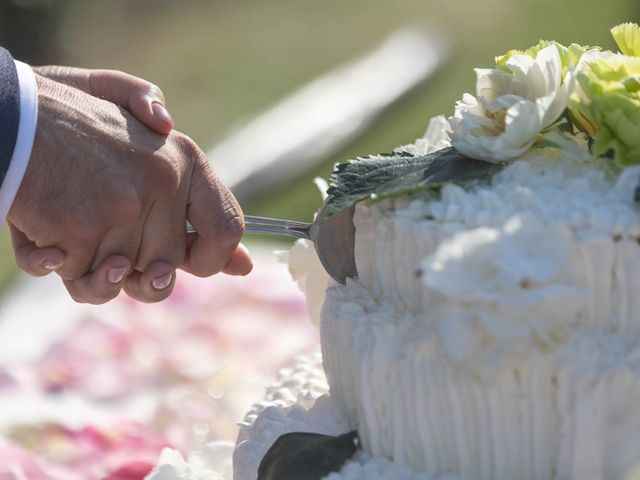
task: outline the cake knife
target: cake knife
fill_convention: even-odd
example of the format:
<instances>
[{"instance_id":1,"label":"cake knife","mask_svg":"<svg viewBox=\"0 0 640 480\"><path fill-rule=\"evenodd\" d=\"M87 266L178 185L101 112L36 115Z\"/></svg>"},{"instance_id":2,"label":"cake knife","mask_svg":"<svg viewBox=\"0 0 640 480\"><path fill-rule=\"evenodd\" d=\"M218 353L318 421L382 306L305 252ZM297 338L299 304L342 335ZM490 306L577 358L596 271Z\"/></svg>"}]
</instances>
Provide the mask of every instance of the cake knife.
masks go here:
<instances>
[{"instance_id":1,"label":"cake knife","mask_svg":"<svg viewBox=\"0 0 640 480\"><path fill-rule=\"evenodd\" d=\"M355 227L353 223L354 206L329 217L328 206L325 202L316 217L313 223L244 215L246 233L282 235L311 240L314 244L317 253L321 263L329 275L341 284L345 284L347 278L353 278L357 276L354 252L355 244ZM189 224L187 228L187 233L195 233L195 229Z\"/></svg>"}]
</instances>

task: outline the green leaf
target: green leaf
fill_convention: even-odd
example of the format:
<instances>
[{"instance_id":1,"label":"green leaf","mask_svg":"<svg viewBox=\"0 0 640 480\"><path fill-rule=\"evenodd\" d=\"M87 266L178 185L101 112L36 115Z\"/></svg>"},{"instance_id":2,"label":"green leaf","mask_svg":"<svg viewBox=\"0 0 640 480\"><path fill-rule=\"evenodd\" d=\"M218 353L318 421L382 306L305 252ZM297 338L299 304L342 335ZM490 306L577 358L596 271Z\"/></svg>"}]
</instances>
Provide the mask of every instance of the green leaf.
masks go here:
<instances>
[{"instance_id":1,"label":"green leaf","mask_svg":"<svg viewBox=\"0 0 640 480\"><path fill-rule=\"evenodd\" d=\"M330 214L335 214L364 200L373 202L421 191L438 189L445 183L465 184L475 181L487 181L505 165L471 159L457 152L452 146L424 156L414 156L405 153L383 154L361 159L338 165L331 176L331 186L328 192L329 197L328 202Z\"/></svg>"},{"instance_id":2,"label":"green leaf","mask_svg":"<svg viewBox=\"0 0 640 480\"><path fill-rule=\"evenodd\" d=\"M333 472L339 472L346 461L354 455L357 449L357 432L353 431L337 437L311 433L291 433L280 436L261 461L258 471L258 480L319 480Z\"/></svg>"}]
</instances>

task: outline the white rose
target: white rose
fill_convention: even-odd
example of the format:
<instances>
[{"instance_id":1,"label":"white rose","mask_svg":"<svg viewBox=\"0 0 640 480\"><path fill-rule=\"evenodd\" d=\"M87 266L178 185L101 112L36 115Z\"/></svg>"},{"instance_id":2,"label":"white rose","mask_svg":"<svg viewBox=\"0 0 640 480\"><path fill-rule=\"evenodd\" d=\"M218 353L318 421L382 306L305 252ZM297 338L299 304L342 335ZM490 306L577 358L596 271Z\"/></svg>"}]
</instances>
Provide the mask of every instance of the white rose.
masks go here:
<instances>
[{"instance_id":1,"label":"white rose","mask_svg":"<svg viewBox=\"0 0 640 480\"><path fill-rule=\"evenodd\" d=\"M430 119L427 130L423 136L415 141L415 143L402 146L395 149L398 152L404 152L419 156L425 155L451 146L450 134L451 130L449 122L443 115L439 115Z\"/></svg>"},{"instance_id":2,"label":"white rose","mask_svg":"<svg viewBox=\"0 0 640 480\"><path fill-rule=\"evenodd\" d=\"M565 110L575 83L573 68L562 78L562 65L557 45L553 44L539 51L535 59L527 55L514 55L505 63L512 73L491 69L477 69L476 97L466 93L456 105L454 116L450 118L452 144L458 151L469 157L496 163L515 158L523 154L534 144L539 133L557 120Z\"/></svg>"}]
</instances>

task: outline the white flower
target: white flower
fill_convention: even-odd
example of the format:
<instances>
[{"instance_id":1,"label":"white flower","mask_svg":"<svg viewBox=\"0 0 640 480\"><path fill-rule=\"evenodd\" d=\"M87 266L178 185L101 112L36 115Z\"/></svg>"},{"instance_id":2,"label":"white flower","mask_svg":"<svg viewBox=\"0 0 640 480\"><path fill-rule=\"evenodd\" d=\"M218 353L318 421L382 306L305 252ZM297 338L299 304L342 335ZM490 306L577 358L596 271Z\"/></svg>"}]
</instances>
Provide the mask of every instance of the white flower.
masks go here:
<instances>
[{"instance_id":1,"label":"white flower","mask_svg":"<svg viewBox=\"0 0 640 480\"><path fill-rule=\"evenodd\" d=\"M534 144L539 133L554 123L566 109L575 82L573 69L569 68L566 76L562 79L562 65L557 45L553 44L539 51L535 59L525 54L511 56L506 64L511 73L492 69L476 69L477 81L476 87L477 97L467 94L456 105L454 116L449 119L452 128L451 141L456 149L469 157L496 163L516 158L524 153Z\"/></svg>"},{"instance_id":2,"label":"white flower","mask_svg":"<svg viewBox=\"0 0 640 480\"><path fill-rule=\"evenodd\" d=\"M414 144L409 144L396 148L395 151L409 153L413 155L420 156L428 154L451 146L450 136L451 130L448 120L442 115L439 115L430 119L427 129L423 137L416 140Z\"/></svg>"}]
</instances>

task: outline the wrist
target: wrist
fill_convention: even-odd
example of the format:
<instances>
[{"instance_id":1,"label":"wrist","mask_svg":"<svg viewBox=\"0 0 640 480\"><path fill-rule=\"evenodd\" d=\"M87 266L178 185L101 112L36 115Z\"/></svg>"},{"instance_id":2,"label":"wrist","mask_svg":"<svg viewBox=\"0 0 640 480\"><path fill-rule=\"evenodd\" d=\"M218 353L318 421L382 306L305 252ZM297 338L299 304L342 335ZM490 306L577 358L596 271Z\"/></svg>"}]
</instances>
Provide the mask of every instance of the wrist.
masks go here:
<instances>
[{"instance_id":1,"label":"wrist","mask_svg":"<svg viewBox=\"0 0 640 480\"><path fill-rule=\"evenodd\" d=\"M54 154L50 138L51 134L50 130L51 118L55 118L51 114L52 105L55 101L55 89L53 83L40 75L34 73L34 79L37 91L37 114L35 134L28 163L13 202L7 216L12 223L19 227L25 218L30 214L37 203L38 192L44 192L46 187L44 179L51 181L51 176L47 170L46 159ZM48 156L42 153L49 149Z\"/></svg>"}]
</instances>

